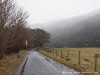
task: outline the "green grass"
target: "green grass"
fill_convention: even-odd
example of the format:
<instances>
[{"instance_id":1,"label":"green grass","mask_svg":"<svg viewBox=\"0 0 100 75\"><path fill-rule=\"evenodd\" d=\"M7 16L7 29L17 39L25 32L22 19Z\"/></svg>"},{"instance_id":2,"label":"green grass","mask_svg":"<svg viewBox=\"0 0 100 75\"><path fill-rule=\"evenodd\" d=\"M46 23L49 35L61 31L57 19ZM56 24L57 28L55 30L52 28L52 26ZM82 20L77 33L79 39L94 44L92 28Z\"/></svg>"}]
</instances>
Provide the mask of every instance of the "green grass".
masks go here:
<instances>
[{"instance_id":1,"label":"green grass","mask_svg":"<svg viewBox=\"0 0 100 75\"><path fill-rule=\"evenodd\" d=\"M13 54L5 56L3 59L0 59L0 75L8 75L13 72L14 72L14 71L19 65L23 59L25 54L27 53L25 52L27 51L23 50L21 51L17 54Z\"/></svg>"},{"instance_id":2,"label":"green grass","mask_svg":"<svg viewBox=\"0 0 100 75\"><path fill-rule=\"evenodd\" d=\"M94 55L98 53L100 54L100 48L50 48L52 49L49 48L47 49L43 49L39 51L41 53L59 62L64 64L65 65L74 69L80 72L94 72ZM100 75L100 57L98 58L97 67L97 72L99 72L99 74L94 73L88 74L90 73L86 74L83 75ZM81 59L80 58L81 61L79 66L78 64L78 53L80 50L80 53L81 57L80 55ZM65 60L67 55L67 53L69 50L69 59L71 60ZM61 58L61 49L62 51L63 56L62 57L64 58ZM52 51L52 53L49 52ZM56 55L57 52L57 57Z\"/></svg>"}]
</instances>

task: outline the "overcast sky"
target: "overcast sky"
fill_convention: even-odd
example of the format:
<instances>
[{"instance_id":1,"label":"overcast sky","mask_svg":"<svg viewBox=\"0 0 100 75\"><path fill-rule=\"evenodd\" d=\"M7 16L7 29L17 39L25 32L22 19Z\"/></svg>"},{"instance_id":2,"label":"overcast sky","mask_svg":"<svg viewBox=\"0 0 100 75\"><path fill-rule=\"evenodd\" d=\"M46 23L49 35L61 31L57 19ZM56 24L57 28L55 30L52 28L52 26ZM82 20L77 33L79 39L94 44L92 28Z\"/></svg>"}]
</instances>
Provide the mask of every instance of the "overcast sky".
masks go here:
<instances>
[{"instance_id":1,"label":"overcast sky","mask_svg":"<svg viewBox=\"0 0 100 75\"><path fill-rule=\"evenodd\" d=\"M18 5L26 10L30 15L28 19L28 23L30 24L45 23L51 21L62 19L63 19L79 15L85 14L95 10L100 9L100 0L17 0Z\"/></svg>"}]
</instances>

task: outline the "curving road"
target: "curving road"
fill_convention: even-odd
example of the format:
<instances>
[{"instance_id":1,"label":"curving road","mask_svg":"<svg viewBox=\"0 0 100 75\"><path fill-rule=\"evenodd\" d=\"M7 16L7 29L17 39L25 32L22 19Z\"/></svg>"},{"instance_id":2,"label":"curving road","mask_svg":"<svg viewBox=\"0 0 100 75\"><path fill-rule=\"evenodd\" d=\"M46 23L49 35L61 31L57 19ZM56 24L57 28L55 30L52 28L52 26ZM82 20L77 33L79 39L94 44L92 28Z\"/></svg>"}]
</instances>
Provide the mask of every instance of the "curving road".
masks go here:
<instances>
[{"instance_id":1,"label":"curving road","mask_svg":"<svg viewBox=\"0 0 100 75\"><path fill-rule=\"evenodd\" d=\"M48 58L45 56L37 52L37 51L32 50L30 51L26 54L25 58L22 63L19 67L12 75L79 75L79 73L78 73L72 69L69 68L57 62L52 60L53 59Z\"/></svg>"}]
</instances>

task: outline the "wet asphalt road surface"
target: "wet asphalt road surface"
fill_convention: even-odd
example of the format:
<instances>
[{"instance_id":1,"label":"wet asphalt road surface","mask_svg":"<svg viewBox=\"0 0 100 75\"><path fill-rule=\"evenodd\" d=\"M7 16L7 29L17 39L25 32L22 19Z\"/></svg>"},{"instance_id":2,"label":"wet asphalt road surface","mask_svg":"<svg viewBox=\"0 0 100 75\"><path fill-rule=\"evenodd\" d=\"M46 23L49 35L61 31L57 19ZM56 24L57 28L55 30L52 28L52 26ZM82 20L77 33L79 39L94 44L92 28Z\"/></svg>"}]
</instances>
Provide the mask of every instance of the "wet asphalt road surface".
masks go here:
<instances>
[{"instance_id":1,"label":"wet asphalt road surface","mask_svg":"<svg viewBox=\"0 0 100 75\"><path fill-rule=\"evenodd\" d=\"M30 51L26 54L25 58L19 67L12 75L79 75L79 73L78 73L72 69L69 68L57 62L52 60L53 59L48 58L45 56L37 52L37 51L32 50Z\"/></svg>"}]
</instances>

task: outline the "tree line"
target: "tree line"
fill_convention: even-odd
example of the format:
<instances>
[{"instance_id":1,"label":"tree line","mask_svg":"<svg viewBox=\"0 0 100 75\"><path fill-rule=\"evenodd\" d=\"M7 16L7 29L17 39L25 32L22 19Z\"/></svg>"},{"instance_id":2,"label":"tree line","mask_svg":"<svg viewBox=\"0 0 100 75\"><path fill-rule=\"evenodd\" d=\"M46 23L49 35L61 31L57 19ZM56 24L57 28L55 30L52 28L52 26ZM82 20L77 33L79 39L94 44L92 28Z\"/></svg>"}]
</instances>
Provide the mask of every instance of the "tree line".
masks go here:
<instances>
[{"instance_id":1,"label":"tree line","mask_svg":"<svg viewBox=\"0 0 100 75\"><path fill-rule=\"evenodd\" d=\"M20 50L31 47L43 47L48 41L50 37L50 34L43 30L39 29L31 29L27 27L28 23L27 25L27 20L28 16L27 12L23 11L23 9L17 7L15 3L14 4L14 0L0 0L0 56L2 56L2 57L7 54L16 53L20 51L18 50ZM27 42L28 45L26 45L26 40Z\"/></svg>"}]
</instances>

